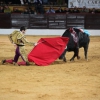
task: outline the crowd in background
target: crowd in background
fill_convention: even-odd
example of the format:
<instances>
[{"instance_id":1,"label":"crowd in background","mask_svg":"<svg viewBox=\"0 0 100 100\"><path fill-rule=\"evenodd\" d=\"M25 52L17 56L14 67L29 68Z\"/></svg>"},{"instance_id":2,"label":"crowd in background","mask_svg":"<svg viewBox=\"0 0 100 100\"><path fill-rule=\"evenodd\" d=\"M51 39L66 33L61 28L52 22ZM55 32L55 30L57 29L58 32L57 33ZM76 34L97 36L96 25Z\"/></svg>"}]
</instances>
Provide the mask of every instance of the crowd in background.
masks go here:
<instances>
[{"instance_id":1,"label":"crowd in background","mask_svg":"<svg viewBox=\"0 0 100 100\"><path fill-rule=\"evenodd\" d=\"M51 13L63 13L67 14L72 13L91 13L93 14L100 13L100 10L94 8L90 9L85 7L84 5L83 8L80 9L75 6L74 8L68 8L67 6L63 7L63 6L64 5L59 5L55 10L53 6L53 5L48 7L48 9L45 9L43 5L44 2L45 4L52 3L49 5L53 4L57 4L59 2L61 4L61 3L67 5L68 1L69 0L64 0L66 1L62 0L2 0L1 2L2 4L5 3L5 5L1 5L0 8L0 13L14 13L29 14L43 14L48 13L46 14ZM28 7L23 10L23 11L18 8L19 7L14 7L12 12L12 10L11 10L9 6L11 4L23 4L21 5L28 4L26 5L31 4L35 5L34 6L34 10L30 5ZM63 1L64 1L65 2L60 2Z\"/></svg>"},{"instance_id":2,"label":"crowd in background","mask_svg":"<svg viewBox=\"0 0 100 100\"><path fill-rule=\"evenodd\" d=\"M89 9L84 6L84 7L80 9L75 6L74 8L62 7L60 6L55 9L54 10L53 6L48 7L47 11L42 5L39 5L35 6L35 9L32 9L29 5L28 7L23 9L23 11L16 7L13 8L13 12L8 5L4 5L6 6L0 6L0 13L14 13L29 14L43 14L48 13L46 14L55 13L63 13L67 14L72 13L89 13L93 14L100 13L100 10L94 8L90 9Z\"/></svg>"},{"instance_id":3,"label":"crowd in background","mask_svg":"<svg viewBox=\"0 0 100 100\"><path fill-rule=\"evenodd\" d=\"M1 2L0 3L2 4L6 3L4 4L22 4L20 5L29 4L39 3L42 4L50 4L55 5L62 4L60 5L64 4L68 4L68 0L0 0Z\"/></svg>"}]
</instances>

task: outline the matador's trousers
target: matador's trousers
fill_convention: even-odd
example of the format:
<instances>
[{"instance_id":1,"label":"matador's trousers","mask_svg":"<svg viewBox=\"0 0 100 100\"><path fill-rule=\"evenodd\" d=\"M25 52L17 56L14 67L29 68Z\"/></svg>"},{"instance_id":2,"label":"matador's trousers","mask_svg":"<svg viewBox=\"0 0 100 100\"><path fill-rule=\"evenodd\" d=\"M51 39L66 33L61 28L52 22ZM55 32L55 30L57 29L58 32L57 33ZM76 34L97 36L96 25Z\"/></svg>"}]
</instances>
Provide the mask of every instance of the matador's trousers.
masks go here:
<instances>
[{"instance_id":1,"label":"matador's trousers","mask_svg":"<svg viewBox=\"0 0 100 100\"><path fill-rule=\"evenodd\" d=\"M15 53L15 56L13 61L17 63L18 60L21 55L21 59L22 57L23 61L28 62L28 61L24 47L25 46L17 46Z\"/></svg>"},{"instance_id":2,"label":"matador's trousers","mask_svg":"<svg viewBox=\"0 0 100 100\"><path fill-rule=\"evenodd\" d=\"M27 56L25 51L24 46L17 46L15 51L15 55L13 60L6 60L6 62L11 63L15 62L16 64L18 62L18 64L21 65L26 65L26 62L28 62ZM18 61L18 60L20 56L21 56L21 57L23 60L23 62L19 62Z\"/></svg>"}]
</instances>

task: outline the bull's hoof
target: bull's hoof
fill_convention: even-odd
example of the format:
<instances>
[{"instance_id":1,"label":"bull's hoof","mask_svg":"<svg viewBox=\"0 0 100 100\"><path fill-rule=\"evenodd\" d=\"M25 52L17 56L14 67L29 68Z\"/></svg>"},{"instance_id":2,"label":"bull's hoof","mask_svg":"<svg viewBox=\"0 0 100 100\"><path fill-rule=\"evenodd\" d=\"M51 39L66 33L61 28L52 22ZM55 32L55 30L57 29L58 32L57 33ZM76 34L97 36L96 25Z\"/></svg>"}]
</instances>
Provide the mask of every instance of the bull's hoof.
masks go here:
<instances>
[{"instance_id":1,"label":"bull's hoof","mask_svg":"<svg viewBox=\"0 0 100 100\"><path fill-rule=\"evenodd\" d=\"M88 61L88 59L85 60Z\"/></svg>"},{"instance_id":2,"label":"bull's hoof","mask_svg":"<svg viewBox=\"0 0 100 100\"><path fill-rule=\"evenodd\" d=\"M78 56L77 58L79 61L80 57L80 56Z\"/></svg>"},{"instance_id":3,"label":"bull's hoof","mask_svg":"<svg viewBox=\"0 0 100 100\"><path fill-rule=\"evenodd\" d=\"M64 56L63 61L66 62L67 62L66 58Z\"/></svg>"},{"instance_id":4,"label":"bull's hoof","mask_svg":"<svg viewBox=\"0 0 100 100\"><path fill-rule=\"evenodd\" d=\"M74 61L74 59L70 59L70 61Z\"/></svg>"},{"instance_id":5,"label":"bull's hoof","mask_svg":"<svg viewBox=\"0 0 100 100\"><path fill-rule=\"evenodd\" d=\"M64 58L60 56L59 59L63 59Z\"/></svg>"}]
</instances>

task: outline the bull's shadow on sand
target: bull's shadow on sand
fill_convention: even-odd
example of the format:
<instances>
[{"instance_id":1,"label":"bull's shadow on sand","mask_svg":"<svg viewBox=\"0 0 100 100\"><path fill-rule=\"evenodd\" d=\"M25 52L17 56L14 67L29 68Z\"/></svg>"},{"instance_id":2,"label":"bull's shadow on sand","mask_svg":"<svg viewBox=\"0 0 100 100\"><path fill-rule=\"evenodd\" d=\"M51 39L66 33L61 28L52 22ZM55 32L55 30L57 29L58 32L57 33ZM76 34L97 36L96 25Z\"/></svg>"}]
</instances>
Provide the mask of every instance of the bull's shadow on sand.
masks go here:
<instances>
[{"instance_id":1,"label":"bull's shadow on sand","mask_svg":"<svg viewBox=\"0 0 100 100\"><path fill-rule=\"evenodd\" d=\"M49 65L55 65L60 64L64 64L68 63L61 60L56 60L58 61L55 61L51 64Z\"/></svg>"}]
</instances>

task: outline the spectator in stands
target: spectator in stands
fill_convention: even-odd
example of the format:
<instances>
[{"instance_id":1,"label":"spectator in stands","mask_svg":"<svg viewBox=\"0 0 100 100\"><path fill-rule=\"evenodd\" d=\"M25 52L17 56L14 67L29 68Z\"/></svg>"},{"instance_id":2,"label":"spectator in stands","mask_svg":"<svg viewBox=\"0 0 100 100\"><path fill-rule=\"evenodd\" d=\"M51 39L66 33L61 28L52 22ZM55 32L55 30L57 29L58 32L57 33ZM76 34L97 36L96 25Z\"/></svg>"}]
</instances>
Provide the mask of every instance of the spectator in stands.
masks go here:
<instances>
[{"instance_id":1,"label":"spectator in stands","mask_svg":"<svg viewBox=\"0 0 100 100\"><path fill-rule=\"evenodd\" d=\"M0 6L0 13L4 13L4 7L2 6Z\"/></svg>"},{"instance_id":2,"label":"spectator in stands","mask_svg":"<svg viewBox=\"0 0 100 100\"><path fill-rule=\"evenodd\" d=\"M21 13L21 12L17 7L15 8L14 8L12 13Z\"/></svg>"},{"instance_id":3,"label":"spectator in stands","mask_svg":"<svg viewBox=\"0 0 100 100\"><path fill-rule=\"evenodd\" d=\"M34 14L34 10L30 7L28 9L30 14Z\"/></svg>"},{"instance_id":4,"label":"spectator in stands","mask_svg":"<svg viewBox=\"0 0 100 100\"><path fill-rule=\"evenodd\" d=\"M11 10L7 4L5 7L4 5L4 13L11 13Z\"/></svg>"},{"instance_id":5,"label":"spectator in stands","mask_svg":"<svg viewBox=\"0 0 100 100\"><path fill-rule=\"evenodd\" d=\"M63 13L69 14L70 12L71 14L71 10L69 8L65 7Z\"/></svg>"},{"instance_id":6,"label":"spectator in stands","mask_svg":"<svg viewBox=\"0 0 100 100\"><path fill-rule=\"evenodd\" d=\"M45 12L44 8L42 4L38 4L35 8L36 12L39 14L44 14Z\"/></svg>"},{"instance_id":7,"label":"spectator in stands","mask_svg":"<svg viewBox=\"0 0 100 100\"><path fill-rule=\"evenodd\" d=\"M57 13L63 13L63 9L60 7L54 12Z\"/></svg>"},{"instance_id":8,"label":"spectator in stands","mask_svg":"<svg viewBox=\"0 0 100 100\"><path fill-rule=\"evenodd\" d=\"M55 9L54 11L53 7L50 7L47 11L46 13L55 13Z\"/></svg>"},{"instance_id":9,"label":"spectator in stands","mask_svg":"<svg viewBox=\"0 0 100 100\"><path fill-rule=\"evenodd\" d=\"M72 11L72 13L80 13L79 9L75 6Z\"/></svg>"},{"instance_id":10,"label":"spectator in stands","mask_svg":"<svg viewBox=\"0 0 100 100\"><path fill-rule=\"evenodd\" d=\"M83 13L88 13L89 11L90 10L85 7L87 6L83 6L83 7L80 12Z\"/></svg>"},{"instance_id":11,"label":"spectator in stands","mask_svg":"<svg viewBox=\"0 0 100 100\"><path fill-rule=\"evenodd\" d=\"M98 13L97 9L93 8L89 10L89 13L96 14L94 13Z\"/></svg>"},{"instance_id":12,"label":"spectator in stands","mask_svg":"<svg viewBox=\"0 0 100 100\"><path fill-rule=\"evenodd\" d=\"M29 10L26 8L25 9L23 13L24 14L30 14Z\"/></svg>"}]
</instances>

